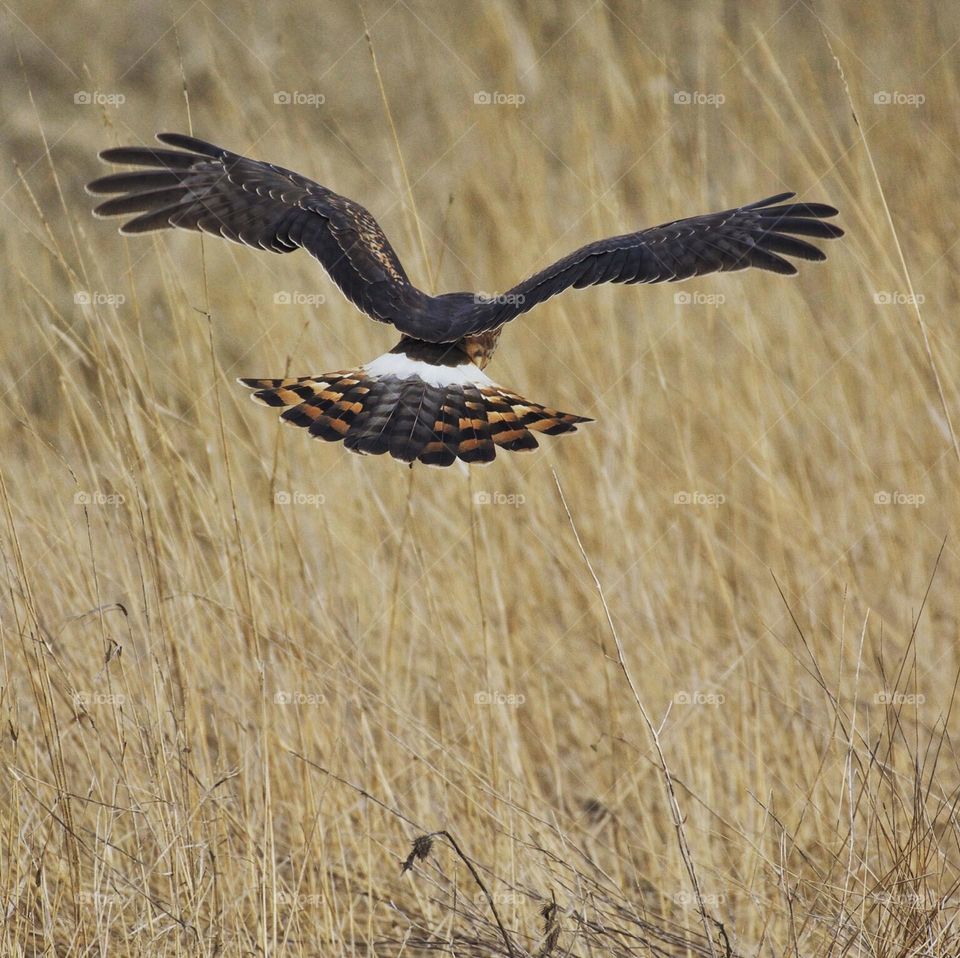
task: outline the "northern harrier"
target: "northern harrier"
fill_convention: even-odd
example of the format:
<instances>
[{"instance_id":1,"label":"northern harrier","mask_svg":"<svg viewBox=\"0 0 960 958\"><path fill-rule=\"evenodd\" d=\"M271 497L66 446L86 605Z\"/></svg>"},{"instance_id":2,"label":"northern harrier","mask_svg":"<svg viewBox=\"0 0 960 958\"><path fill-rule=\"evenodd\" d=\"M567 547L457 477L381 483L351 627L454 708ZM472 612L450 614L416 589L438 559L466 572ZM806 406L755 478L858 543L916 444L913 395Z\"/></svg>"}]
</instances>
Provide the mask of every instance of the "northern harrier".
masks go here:
<instances>
[{"instance_id":1,"label":"northern harrier","mask_svg":"<svg viewBox=\"0 0 960 958\"><path fill-rule=\"evenodd\" d=\"M121 226L121 233L134 234L176 227L214 234L253 247L283 254L302 247L316 257L345 296L371 318L397 327L402 339L390 352L353 369L289 379L240 379L262 404L285 408L282 418L327 441L341 441L354 453L389 454L402 461L448 467L458 458L468 463L494 460L496 449L525 450L538 447L533 431L553 435L572 431L588 419L539 405L499 386L484 373L504 325L563 290L605 283L650 283L682 280L709 273L754 267L790 276L797 270L784 256L819 261L826 258L820 249L797 236L831 239L844 235L840 228L823 220L838 213L830 205L787 202L795 195L785 192L736 209L684 219L586 245L494 298L462 291L431 297L412 284L381 228L364 207L299 174L268 163L252 160L187 135L164 133L157 140L176 149L130 147L107 149L99 155L108 162L146 168L99 178L87 186L93 194L121 194L95 207L99 216L136 215Z\"/></svg>"}]
</instances>

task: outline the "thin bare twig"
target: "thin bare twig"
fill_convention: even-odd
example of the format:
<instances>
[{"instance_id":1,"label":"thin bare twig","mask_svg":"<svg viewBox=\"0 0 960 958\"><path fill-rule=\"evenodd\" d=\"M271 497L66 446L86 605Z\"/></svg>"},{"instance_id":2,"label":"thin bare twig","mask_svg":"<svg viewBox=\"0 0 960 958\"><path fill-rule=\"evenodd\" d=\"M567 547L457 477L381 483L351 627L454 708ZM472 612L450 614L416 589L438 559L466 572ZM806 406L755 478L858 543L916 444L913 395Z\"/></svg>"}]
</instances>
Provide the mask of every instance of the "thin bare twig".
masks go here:
<instances>
[{"instance_id":1,"label":"thin bare twig","mask_svg":"<svg viewBox=\"0 0 960 958\"><path fill-rule=\"evenodd\" d=\"M661 744L658 731L646 711L626 662L622 642L613 620L599 579L594 570L579 534L556 471L551 470L567 517L580 552L596 587L617 652L618 663L641 714L657 753L680 850L693 889L711 956L716 958L712 931L710 925L711 921L716 922L706 911L692 856L683 825L683 820L672 779Z\"/></svg>"},{"instance_id":2,"label":"thin bare twig","mask_svg":"<svg viewBox=\"0 0 960 958\"><path fill-rule=\"evenodd\" d=\"M438 836L445 837L453 849L469 870L474 880L483 892L487 900L508 952L511 958L518 958L511 939L498 913L493 897L472 862L464 853L452 835L447 830L440 830L426 835L419 836L414 840L411 851L402 868L404 872L411 868L415 860L425 860L432 849L433 839Z\"/></svg>"},{"instance_id":3,"label":"thin bare twig","mask_svg":"<svg viewBox=\"0 0 960 958\"><path fill-rule=\"evenodd\" d=\"M902 248L899 237L873 157L865 131L862 127L854 106L853 99L839 57L835 54L828 35L821 24L821 31L838 71L851 111L852 117L859 133L892 235L917 321L920 330L929 367L934 380L942 410L947 424L952 444L958 463L960 463L960 448L931 347L926 326L917 296L914 291L911 277Z\"/></svg>"}]
</instances>

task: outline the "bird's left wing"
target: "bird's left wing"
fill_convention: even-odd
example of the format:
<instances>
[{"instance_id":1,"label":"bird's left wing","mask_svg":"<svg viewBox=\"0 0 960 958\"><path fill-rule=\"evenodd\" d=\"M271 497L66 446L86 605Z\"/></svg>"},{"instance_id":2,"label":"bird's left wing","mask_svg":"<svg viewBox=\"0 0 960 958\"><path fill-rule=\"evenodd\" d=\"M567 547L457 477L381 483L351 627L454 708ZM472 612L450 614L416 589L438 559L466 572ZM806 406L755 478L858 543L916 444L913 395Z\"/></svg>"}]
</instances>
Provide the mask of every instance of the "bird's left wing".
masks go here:
<instances>
[{"instance_id":1,"label":"bird's left wing","mask_svg":"<svg viewBox=\"0 0 960 958\"><path fill-rule=\"evenodd\" d=\"M251 247L282 253L302 247L316 257L351 303L378 321L391 323L422 310L428 297L410 283L391 245L372 215L362 206L301 175L272 164L253 160L190 136L168 133L158 134L158 141L177 149L125 147L104 150L99 156L108 162L144 168L97 179L86 187L93 194L120 194L98 205L94 212L101 216L134 215L120 227L123 234L134 234L175 227L210 233Z\"/></svg>"}]
</instances>

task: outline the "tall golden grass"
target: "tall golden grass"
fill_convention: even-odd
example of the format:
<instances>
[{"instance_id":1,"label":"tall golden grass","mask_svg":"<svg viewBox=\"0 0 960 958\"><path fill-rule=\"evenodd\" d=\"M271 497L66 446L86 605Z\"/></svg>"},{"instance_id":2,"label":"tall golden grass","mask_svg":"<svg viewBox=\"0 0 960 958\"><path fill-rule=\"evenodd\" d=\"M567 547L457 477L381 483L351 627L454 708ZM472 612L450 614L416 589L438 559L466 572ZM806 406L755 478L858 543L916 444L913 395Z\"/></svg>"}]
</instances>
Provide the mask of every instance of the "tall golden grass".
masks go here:
<instances>
[{"instance_id":1,"label":"tall golden grass","mask_svg":"<svg viewBox=\"0 0 960 958\"><path fill-rule=\"evenodd\" d=\"M2 752L0 885L4 954L547 955L957 955L958 656L960 355L956 336L958 8L790 3L448 3L104 4L17 0L3 9L3 322L0 329ZM602 287L557 298L507 329L490 371L505 386L598 423L481 470L411 470L306 439L249 402L234 377L316 373L364 362L393 345L395 334L358 316L306 254L274 257L188 234L126 239L92 216L82 184L103 172L96 151L192 128L196 135L300 171L369 206L425 289L497 291L588 240L789 190L840 207L847 236L793 280L752 272L655 287Z\"/></svg>"}]
</instances>

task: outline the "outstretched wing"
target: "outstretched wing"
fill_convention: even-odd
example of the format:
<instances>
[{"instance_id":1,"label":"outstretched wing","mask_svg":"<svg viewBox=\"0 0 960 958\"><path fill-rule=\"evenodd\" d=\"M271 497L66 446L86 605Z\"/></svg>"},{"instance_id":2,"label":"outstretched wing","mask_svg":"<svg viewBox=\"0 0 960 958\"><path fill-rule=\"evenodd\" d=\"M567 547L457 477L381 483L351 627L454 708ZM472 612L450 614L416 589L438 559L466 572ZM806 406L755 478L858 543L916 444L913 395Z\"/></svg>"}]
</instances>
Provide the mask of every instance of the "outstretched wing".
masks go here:
<instances>
[{"instance_id":1,"label":"outstretched wing","mask_svg":"<svg viewBox=\"0 0 960 958\"><path fill-rule=\"evenodd\" d=\"M840 228L823 220L838 214L835 208L822 204L784 203L796 194L784 193L735 209L678 220L631 234L600 240L577 250L499 296L473 306L455 325L460 335L474 334L500 326L564 290L606 283L649 283L679 281L713 272L741 270L752 266L790 276L798 271L784 256L817 261L826 259L824 252L798 236L830 240L844 235Z\"/></svg>"},{"instance_id":2,"label":"outstretched wing","mask_svg":"<svg viewBox=\"0 0 960 958\"><path fill-rule=\"evenodd\" d=\"M95 194L121 194L98 205L94 212L101 216L135 215L121 226L121 233L134 234L175 227L211 233L251 247L282 253L303 247L319 260L346 297L365 313L382 322L392 322L405 315L422 311L428 298L409 281L391 245L371 214L362 206L301 175L268 163L252 160L190 136L166 133L156 136L160 142L178 149L142 148L112 148L99 153L102 160L146 168L107 176L91 182L86 189Z\"/></svg>"}]
</instances>

